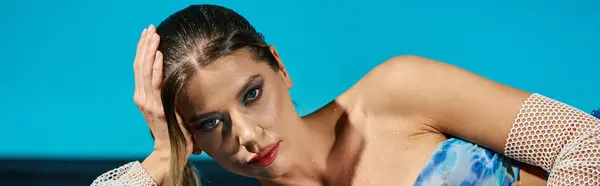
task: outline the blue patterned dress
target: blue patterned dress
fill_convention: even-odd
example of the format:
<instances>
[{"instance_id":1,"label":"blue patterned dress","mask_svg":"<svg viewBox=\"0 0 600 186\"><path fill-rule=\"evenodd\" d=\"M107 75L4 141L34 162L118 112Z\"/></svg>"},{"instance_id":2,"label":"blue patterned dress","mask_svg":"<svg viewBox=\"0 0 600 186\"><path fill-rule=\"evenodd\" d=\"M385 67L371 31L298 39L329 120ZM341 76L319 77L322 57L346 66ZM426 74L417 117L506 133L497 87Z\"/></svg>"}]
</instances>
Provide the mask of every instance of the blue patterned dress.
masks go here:
<instances>
[{"instance_id":1,"label":"blue patterned dress","mask_svg":"<svg viewBox=\"0 0 600 186\"><path fill-rule=\"evenodd\" d=\"M519 171L518 162L517 162L492 151L478 146L474 144L455 138L450 138L439 145L427 162L425 167L421 172L416 181L415 186L504 186L511 186L517 180Z\"/></svg>"},{"instance_id":2,"label":"blue patterned dress","mask_svg":"<svg viewBox=\"0 0 600 186\"><path fill-rule=\"evenodd\" d=\"M519 169L519 162L506 157L495 152L468 142L455 138L450 138L439 145L427 162L425 167L421 172L414 185L419 186L509 186L513 185L518 179ZM600 118L600 109L592 111L591 115Z\"/></svg>"}]
</instances>

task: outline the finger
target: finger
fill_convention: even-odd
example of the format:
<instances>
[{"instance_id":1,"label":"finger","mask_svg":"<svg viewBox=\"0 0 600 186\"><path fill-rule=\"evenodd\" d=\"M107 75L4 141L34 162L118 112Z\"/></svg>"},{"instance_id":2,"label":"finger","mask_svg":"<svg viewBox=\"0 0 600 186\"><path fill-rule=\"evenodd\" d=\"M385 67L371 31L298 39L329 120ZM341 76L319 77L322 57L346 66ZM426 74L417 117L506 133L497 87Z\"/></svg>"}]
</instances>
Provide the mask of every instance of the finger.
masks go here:
<instances>
[{"instance_id":1,"label":"finger","mask_svg":"<svg viewBox=\"0 0 600 186\"><path fill-rule=\"evenodd\" d=\"M147 48L148 48L148 44L151 42L151 38L153 31L152 27L150 26L146 28L145 27L145 31L142 37L138 47L139 53L140 54L137 59L139 66L144 66L142 65L146 62L144 61L147 57L148 53ZM154 54L152 53L151 53L152 55Z\"/></svg>"},{"instance_id":2,"label":"finger","mask_svg":"<svg viewBox=\"0 0 600 186\"><path fill-rule=\"evenodd\" d=\"M153 42L153 38L155 34L155 29L153 25L151 24L147 29L147 30L144 41L141 50L145 51L142 53L145 54L143 57L141 62L145 63L149 63L153 61L148 59L153 58L154 52L156 51L151 51L150 49Z\"/></svg>"},{"instance_id":3,"label":"finger","mask_svg":"<svg viewBox=\"0 0 600 186\"><path fill-rule=\"evenodd\" d=\"M137 93L139 93L141 86L140 84L141 80L141 74L140 74L138 69L139 65L139 61L141 54L142 43L144 42L145 34L146 36L147 28L143 29L142 33L138 42L137 48L136 49L136 53L133 64L134 74L134 80L135 87L134 96L137 96Z\"/></svg>"},{"instance_id":4,"label":"finger","mask_svg":"<svg viewBox=\"0 0 600 186\"><path fill-rule=\"evenodd\" d=\"M148 58L152 57L154 54L154 51L149 51L148 48L152 41L152 37L154 33L152 25L150 25L147 29L146 27L146 32L144 36L143 35L143 40L140 45L140 54L141 54L138 59L140 65L139 66L143 68L143 66L147 63L149 63ZM151 55L153 55L152 56L148 56Z\"/></svg>"},{"instance_id":5,"label":"finger","mask_svg":"<svg viewBox=\"0 0 600 186\"><path fill-rule=\"evenodd\" d=\"M152 37L151 35L150 41L151 40L149 44L146 46L148 47L146 50L148 54L145 59L144 62L145 63L142 67L144 82L143 81L146 95L149 96L153 94L154 92L152 84L152 76L153 68L155 60L156 53L158 46L159 40L159 36L151 30ZM148 97L153 99L155 98L153 97Z\"/></svg>"},{"instance_id":6,"label":"finger","mask_svg":"<svg viewBox=\"0 0 600 186\"><path fill-rule=\"evenodd\" d=\"M136 80L137 87L136 91L137 95L141 100L145 99L144 83L143 74L143 67L145 63L146 56L148 55L147 48L148 43L149 43L152 30L149 27L144 29L142 36L138 44L138 55L136 56L135 63L135 72L137 76L137 82Z\"/></svg>"},{"instance_id":7,"label":"finger","mask_svg":"<svg viewBox=\"0 0 600 186\"><path fill-rule=\"evenodd\" d=\"M162 106L161 101L161 90L163 78L163 56L161 52L160 51L156 51L155 58L152 69L152 86L154 99Z\"/></svg>"},{"instance_id":8,"label":"finger","mask_svg":"<svg viewBox=\"0 0 600 186\"><path fill-rule=\"evenodd\" d=\"M138 59L139 56L143 47L144 40L147 32L147 28L144 28L141 35L136 48L136 58L134 59Z\"/></svg>"}]
</instances>

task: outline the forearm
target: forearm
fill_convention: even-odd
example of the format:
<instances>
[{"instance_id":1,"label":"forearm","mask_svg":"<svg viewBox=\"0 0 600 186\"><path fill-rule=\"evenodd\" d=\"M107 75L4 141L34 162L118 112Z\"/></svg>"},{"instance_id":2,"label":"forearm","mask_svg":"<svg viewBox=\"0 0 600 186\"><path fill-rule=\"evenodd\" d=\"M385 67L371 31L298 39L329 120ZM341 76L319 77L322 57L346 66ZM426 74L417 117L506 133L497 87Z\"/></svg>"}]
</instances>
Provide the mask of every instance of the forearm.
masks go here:
<instances>
[{"instance_id":1,"label":"forearm","mask_svg":"<svg viewBox=\"0 0 600 186\"><path fill-rule=\"evenodd\" d=\"M506 143L505 150L505 154L510 157L526 163L540 167L551 173L548 185L588 185L599 184L597 178L600 177L600 119L577 109L567 105L540 95L534 94L527 99L515 120Z\"/></svg>"},{"instance_id":2,"label":"forearm","mask_svg":"<svg viewBox=\"0 0 600 186\"><path fill-rule=\"evenodd\" d=\"M153 151L141 164L141 165L146 172L154 181L156 183L159 185L164 185L163 183L168 180L168 175L170 163L170 156L169 152Z\"/></svg>"},{"instance_id":3,"label":"forearm","mask_svg":"<svg viewBox=\"0 0 600 186\"><path fill-rule=\"evenodd\" d=\"M156 151L152 153L141 163L137 161L129 163L104 173L95 179L91 186L111 186L115 185L136 186L153 186L164 185L168 181L169 161L169 156L168 152L158 152Z\"/></svg>"}]
</instances>

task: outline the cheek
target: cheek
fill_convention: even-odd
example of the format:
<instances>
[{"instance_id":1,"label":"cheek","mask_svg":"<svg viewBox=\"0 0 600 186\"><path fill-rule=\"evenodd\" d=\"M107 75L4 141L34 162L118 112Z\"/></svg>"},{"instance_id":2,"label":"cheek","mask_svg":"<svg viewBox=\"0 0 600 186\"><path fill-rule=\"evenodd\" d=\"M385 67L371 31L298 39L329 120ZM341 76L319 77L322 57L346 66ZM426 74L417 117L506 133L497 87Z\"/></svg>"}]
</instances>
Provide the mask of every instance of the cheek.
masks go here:
<instances>
[{"instance_id":1,"label":"cheek","mask_svg":"<svg viewBox=\"0 0 600 186\"><path fill-rule=\"evenodd\" d=\"M221 153L222 153L220 149L222 149L222 142L223 144L222 138L218 137L215 135L211 135L196 131L193 135L194 137L194 144L204 152L212 157L217 156Z\"/></svg>"},{"instance_id":2,"label":"cheek","mask_svg":"<svg viewBox=\"0 0 600 186\"><path fill-rule=\"evenodd\" d=\"M266 92L264 96L263 105L260 112L255 116L259 116L261 121L261 125L266 128L276 127L281 124L284 114L284 102L281 93L274 89L269 92Z\"/></svg>"}]
</instances>

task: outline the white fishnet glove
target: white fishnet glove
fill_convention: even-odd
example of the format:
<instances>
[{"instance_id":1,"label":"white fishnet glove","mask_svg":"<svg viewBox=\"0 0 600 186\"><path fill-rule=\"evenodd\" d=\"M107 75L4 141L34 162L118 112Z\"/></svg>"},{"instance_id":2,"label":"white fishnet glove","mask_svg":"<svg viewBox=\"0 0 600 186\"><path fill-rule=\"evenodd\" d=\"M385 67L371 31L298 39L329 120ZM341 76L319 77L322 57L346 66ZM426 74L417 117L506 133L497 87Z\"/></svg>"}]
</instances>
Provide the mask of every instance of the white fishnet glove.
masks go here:
<instances>
[{"instance_id":1,"label":"white fishnet glove","mask_svg":"<svg viewBox=\"0 0 600 186\"><path fill-rule=\"evenodd\" d=\"M94 180L91 186L157 186L157 185L149 174L145 170L138 161L134 161L136 162L131 162L124 165L115 169L109 171L101 175Z\"/></svg>"},{"instance_id":2,"label":"white fishnet glove","mask_svg":"<svg viewBox=\"0 0 600 186\"><path fill-rule=\"evenodd\" d=\"M533 94L523 103L522 108L516 118L508 137L505 149L505 155L522 162L543 168L550 173L548 185L566 186L581 185L600 185L600 119L560 102L551 99L538 94Z\"/></svg>"}]
</instances>

